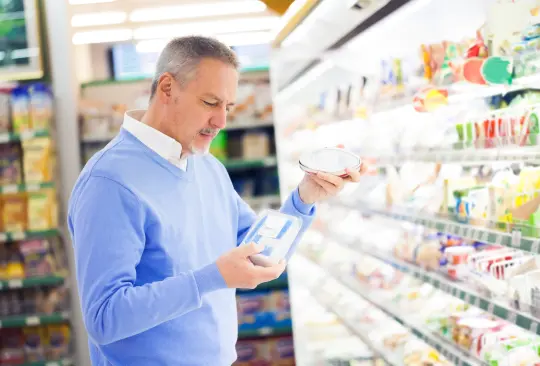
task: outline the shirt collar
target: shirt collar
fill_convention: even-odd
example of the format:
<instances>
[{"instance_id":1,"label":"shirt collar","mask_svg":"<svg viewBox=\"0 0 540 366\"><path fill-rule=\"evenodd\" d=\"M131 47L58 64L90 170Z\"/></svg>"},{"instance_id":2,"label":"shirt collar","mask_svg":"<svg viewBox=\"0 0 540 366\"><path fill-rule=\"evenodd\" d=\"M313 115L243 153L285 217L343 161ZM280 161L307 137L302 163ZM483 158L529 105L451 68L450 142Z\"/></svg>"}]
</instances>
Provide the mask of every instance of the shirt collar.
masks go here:
<instances>
[{"instance_id":1,"label":"shirt collar","mask_svg":"<svg viewBox=\"0 0 540 366\"><path fill-rule=\"evenodd\" d=\"M182 156L182 145L177 141L154 128L140 121L146 111L144 110L132 110L125 113L122 127L132 134L144 144L152 150L176 166L185 171L187 166L187 159Z\"/></svg>"}]
</instances>

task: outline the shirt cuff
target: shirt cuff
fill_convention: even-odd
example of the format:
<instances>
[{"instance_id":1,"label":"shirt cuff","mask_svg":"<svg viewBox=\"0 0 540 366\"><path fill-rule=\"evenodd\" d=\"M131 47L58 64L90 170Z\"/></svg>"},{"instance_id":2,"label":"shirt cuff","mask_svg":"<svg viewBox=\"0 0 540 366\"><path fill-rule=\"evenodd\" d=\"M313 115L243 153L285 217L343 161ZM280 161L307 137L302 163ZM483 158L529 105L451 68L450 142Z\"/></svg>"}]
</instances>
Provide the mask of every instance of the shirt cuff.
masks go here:
<instances>
[{"instance_id":1,"label":"shirt cuff","mask_svg":"<svg viewBox=\"0 0 540 366\"><path fill-rule=\"evenodd\" d=\"M298 187L293 191L292 199L293 205L298 212L304 215L310 215L312 212L315 206L314 204L308 204L304 203L300 197Z\"/></svg>"},{"instance_id":2,"label":"shirt cuff","mask_svg":"<svg viewBox=\"0 0 540 366\"><path fill-rule=\"evenodd\" d=\"M227 288L225 281L218 268L215 262L193 272L193 275L198 288L201 299L205 294L222 289Z\"/></svg>"}]
</instances>

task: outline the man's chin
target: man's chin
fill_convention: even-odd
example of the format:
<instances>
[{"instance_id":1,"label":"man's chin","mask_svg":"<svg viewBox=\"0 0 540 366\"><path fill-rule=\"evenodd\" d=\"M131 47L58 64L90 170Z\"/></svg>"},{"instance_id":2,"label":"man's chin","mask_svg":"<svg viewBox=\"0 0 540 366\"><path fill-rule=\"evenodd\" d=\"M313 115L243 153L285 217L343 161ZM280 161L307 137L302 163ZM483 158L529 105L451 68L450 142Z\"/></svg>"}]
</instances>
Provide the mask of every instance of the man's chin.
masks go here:
<instances>
[{"instance_id":1,"label":"man's chin","mask_svg":"<svg viewBox=\"0 0 540 366\"><path fill-rule=\"evenodd\" d=\"M191 149L192 154L197 155L205 155L209 154L210 147L209 146L203 147L199 147L192 145L190 151Z\"/></svg>"}]
</instances>

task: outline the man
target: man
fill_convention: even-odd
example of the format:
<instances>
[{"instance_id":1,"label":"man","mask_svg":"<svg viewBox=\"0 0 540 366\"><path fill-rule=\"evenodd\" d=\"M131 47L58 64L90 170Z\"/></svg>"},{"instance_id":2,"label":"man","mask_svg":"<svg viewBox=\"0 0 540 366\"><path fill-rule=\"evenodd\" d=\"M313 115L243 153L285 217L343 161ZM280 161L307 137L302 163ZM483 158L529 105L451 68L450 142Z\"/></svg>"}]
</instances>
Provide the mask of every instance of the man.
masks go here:
<instances>
[{"instance_id":1,"label":"man","mask_svg":"<svg viewBox=\"0 0 540 366\"><path fill-rule=\"evenodd\" d=\"M237 322L235 296L235 288L253 288L259 284L276 278L285 270L285 262L267 268L253 265L248 257L264 249L254 245L238 246L257 216L234 190L225 168L207 152L213 138L226 124L227 112L234 104L238 79L238 62L233 52L219 41L202 37L185 37L171 41L159 57L148 110L127 112L121 132L108 146L94 156L83 170L73 190L69 205L68 224L75 248L77 280L93 365L151 366L200 365L218 366L231 365L236 359ZM281 211L301 217L304 231L313 219L315 202L337 194L346 180L323 173L306 177L284 203ZM358 181L360 173L353 171L347 180Z\"/></svg>"}]
</instances>

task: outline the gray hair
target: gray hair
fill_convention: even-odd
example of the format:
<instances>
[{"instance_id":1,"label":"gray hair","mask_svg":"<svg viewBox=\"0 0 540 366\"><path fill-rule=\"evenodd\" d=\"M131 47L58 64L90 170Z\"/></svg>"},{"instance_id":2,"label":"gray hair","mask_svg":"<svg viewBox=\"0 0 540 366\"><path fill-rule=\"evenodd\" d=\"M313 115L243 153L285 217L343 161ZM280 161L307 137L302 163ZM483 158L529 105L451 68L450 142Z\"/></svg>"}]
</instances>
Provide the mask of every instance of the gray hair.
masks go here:
<instances>
[{"instance_id":1,"label":"gray hair","mask_svg":"<svg viewBox=\"0 0 540 366\"><path fill-rule=\"evenodd\" d=\"M160 77L167 72L171 74L182 85L191 80L195 73L198 65L203 59L208 58L219 60L237 69L239 66L239 62L234 52L228 46L217 40L212 38L200 36L188 36L172 39L165 47L158 58L155 75L152 82L150 100L155 95Z\"/></svg>"}]
</instances>

